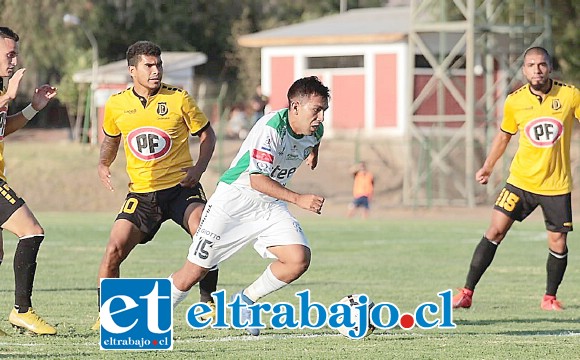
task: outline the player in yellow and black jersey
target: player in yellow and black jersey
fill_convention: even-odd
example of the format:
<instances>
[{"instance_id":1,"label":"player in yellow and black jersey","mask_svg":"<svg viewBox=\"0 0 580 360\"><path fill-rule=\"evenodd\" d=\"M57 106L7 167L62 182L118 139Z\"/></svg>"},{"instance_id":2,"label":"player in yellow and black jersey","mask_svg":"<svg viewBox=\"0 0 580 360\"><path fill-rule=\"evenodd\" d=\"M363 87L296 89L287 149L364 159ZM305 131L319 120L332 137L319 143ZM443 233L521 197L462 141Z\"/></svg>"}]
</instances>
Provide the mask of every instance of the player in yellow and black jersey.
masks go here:
<instances>
[{"instance_id":1,"label":"player in yellow and black jersey","mask_svg":"<svg viewBox=\"0 0 580 360\"><path fill-rule=\"evenodd\" d=\"M540 306L545 310L562 310L563 306L555 297L567 266L567 233L573 229L571 203L572 179L570 157L570 145L574 120L580 118L580 93L578 88L550 79L553 67L550 55L543 47L532 47L524 53L523 73L528 83L509 95L505 101L503 121L482 168L476 174L476 180L482 184L486 184L498 159L503 155L512 136L520 132L518 148L511 164L509 176L495 203L490 226L475 249L465 285L453 299L453 307L458 308L470 308L475 287L493 259L497 248L515 221L522 221L538 207L542 208L547 231L549 252L547 262L547 282L546 291Z\"/></svg>"},{"instance_id":2,"label":"player in yellow and black jersey","mask_svg":"<svg viewBox=\"0 0 580 360\"><path fill-rule=\"evenodd\" d=\"M25 69L16 70L18 59L19 37L12 29L5 27L0 27L0 223L1 227L15 234L19 239L13 260L15 281L15 304L7 319L13 326L43 335L51 335L56 334L57 330L36 314L31 301L33 286L37 264L37 255L41 244L44 239L44 230L24 201L9 186L5 175L4 142L5 137L25 126L35 115L38 111L44 108L57 93L57 89L47 84L36 89L33 95L31 103L20 112L8 117L8 105L15 97ZM0 231L0 264L3 257L3 242ZM8 85L4 87L2 77L10 78ZM0 329L0 335L4 334Z\"/></svg>"},{"instance_id":3,"label":"player in yellow and black jersey","mask_svg":"<svg viewBox=\"0 0 580 360\"><path fill-rule=\"evenodd\" d=\"M110 178L110 169L122 139L127 160L127 172L130 178L129 191L124 204L113 225L108 243L98 273L99 279L119 277L121 264L137 244L149 242L165 220L172 219L191 235L197 230L206 198L199 180L207 167L214 150L216 138L209 121L193 99L185 90L162 83L163 67L160 47L148 41L139 41L129 47L127 53L128 69L133 81L133 87L110 97L106 104L103 128L105 136L101 146L98 170L100 180L109 190L113 190ZM201 301L212 302L211 293L216 290L218 271L211 271L200 285ZM200 148L198 158L194 165L189 150L188 139L190 135L200 137ZM92 328L99 329L100 321Z\"/></svg>"}]
</instances>

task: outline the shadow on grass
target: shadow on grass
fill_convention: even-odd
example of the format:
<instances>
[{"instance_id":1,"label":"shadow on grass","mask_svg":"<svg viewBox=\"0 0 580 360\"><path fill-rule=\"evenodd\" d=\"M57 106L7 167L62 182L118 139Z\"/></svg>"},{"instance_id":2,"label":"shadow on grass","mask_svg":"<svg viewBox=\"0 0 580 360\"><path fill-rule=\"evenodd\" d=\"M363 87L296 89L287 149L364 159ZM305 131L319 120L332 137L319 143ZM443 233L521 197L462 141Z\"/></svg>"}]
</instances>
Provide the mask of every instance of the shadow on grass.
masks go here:
<instances>
[{"instance_id":1,"label":"shadow on grass","mask_svg":"<svg viewBox=\"0 0 580 360\"><path fill-rule=\"evenodd\" d=\"M95 292L96 286L92 287L86 288L52 288L48 289L38 288L34 287L34 292L53 292L80 291L90 291ZM13 293L15 289L0 289L0 293L7 293L5 292Z\"/></svg>"}]
</instances>

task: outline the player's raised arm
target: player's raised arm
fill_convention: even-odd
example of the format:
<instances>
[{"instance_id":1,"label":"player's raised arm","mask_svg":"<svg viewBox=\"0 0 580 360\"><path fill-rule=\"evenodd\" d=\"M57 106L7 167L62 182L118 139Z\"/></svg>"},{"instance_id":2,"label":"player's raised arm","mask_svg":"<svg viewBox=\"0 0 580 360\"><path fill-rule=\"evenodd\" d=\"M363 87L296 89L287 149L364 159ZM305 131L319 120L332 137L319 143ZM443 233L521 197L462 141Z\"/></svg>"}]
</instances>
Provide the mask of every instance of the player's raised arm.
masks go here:
<instances>
[{"instance_id":1,"label":"player's raised arm","mask_svg":"<svg viewBox=\"0 0 580 360\"><path fill-rule=\"evenodd\" d=\"M0 108L6 105L16 97L20 82L26 69L23 68L16 71L12 76L8 82L8 85L5 93L0 95Z\"/></svg>"}]
</instances>

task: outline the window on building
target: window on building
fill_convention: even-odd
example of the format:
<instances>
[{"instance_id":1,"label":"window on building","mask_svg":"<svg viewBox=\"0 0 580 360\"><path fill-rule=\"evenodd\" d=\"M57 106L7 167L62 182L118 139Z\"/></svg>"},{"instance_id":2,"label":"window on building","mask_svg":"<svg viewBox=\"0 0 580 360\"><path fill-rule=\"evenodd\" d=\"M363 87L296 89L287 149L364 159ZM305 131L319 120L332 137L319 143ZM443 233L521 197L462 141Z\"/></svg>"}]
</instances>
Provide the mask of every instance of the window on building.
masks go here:
<instances>
[{"instance_id":1,"label":"window on building","mask_svg":"<svg viewBox=\"0 0 580 360\"><path fill-rule=\"evenodd\" d=\"M418 68L425 68L430 69L431 67L429 63L426 58L422 55L415 55L415 67ZM455 68L461 69L465 69L465 60L463 56L456 56L453 61L452 64L456 64ZM436 53L434 56L438 56Z\"/></svg>"},{"instance_id":2,"label":"window on building","mask_svg":"<svg viewBox=\"0 0 580 360\"><path fill-rule=\"evenodd\" d=\"M360 68L364 67L364 55L351 55L349 56L333 56L311 57L307 57L307 69L316 69L339 68Z\"/></svg>"}]
</instances>

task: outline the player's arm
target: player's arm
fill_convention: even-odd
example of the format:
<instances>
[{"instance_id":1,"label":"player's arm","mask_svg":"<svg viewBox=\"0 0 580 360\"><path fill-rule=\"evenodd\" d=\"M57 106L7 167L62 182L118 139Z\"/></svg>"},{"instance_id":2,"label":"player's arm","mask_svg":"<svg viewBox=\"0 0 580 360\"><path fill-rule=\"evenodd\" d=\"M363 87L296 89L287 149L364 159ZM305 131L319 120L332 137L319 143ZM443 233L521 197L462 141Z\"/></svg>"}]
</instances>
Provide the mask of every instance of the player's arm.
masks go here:
<instances>
[{"instance_id":1,"label":"player's arm","mask_svg":"<svg viewBox=\"0 0 580 360\"><path fill-rule=\"evenodd\" d=\"M319 149L320 143L313 147L313 148L306 160L306 164L313 170L315 169L318 163L318 159Z\"/></svg>"},{"instance_id":2,"label":"player's arm","mask_svg":"<svg viewBox=\"0 0 580 360\"><path fill-rule=\"evenodd\" d=\"M490 176L497 161L504 153L510 140L511 140L512 134L506 132L500 129L496 135L492 143L490 151L482 167L477 171L476 176L476 180L481 184L487 184Z\"/></svg>"},{"instance_id":3,"label":"player's arm","mask_svg":"<svg viewBox=\"0 0 580 360\"><path fill-rule=\"evenodd\" d=\"M7 117L5 132L5 136L10 134L24 127L30 119L35 116L37 112L41 110L47 105L49 101L57 95L57 89L47 84L45 84L37 88L36 88L32 98L32 102L20 112ZM9 86L11 88L13 79L11 78Z\"/></svg>"},{"instance_id":4,"label":"player's arm","mask_svg":"<svg viewBox=\"0 0 580 360\"><path fill-rule=\"evenodd\" d=\"M113 163L117 155L119 146L121 139L121 135L114 137L105 134L105 136L101 145L99 159L98 170L98 174L101 181L106 188L112 191L114 190L111 181L110 165Z\"/></svg>"},{"instance_id":5,"label":"player's arm","mask_svg":"<svg viewBox=\"0 0 580 360\"><path fill-rule=\"evenodd\" d=\"M9 80L7 88L5 93L0 96L0 108L5 106L16 97L19 85L24 73L26 69L22 68L22 69L17 70Z\"/></svg>"},{"instance_id":6,"label":"player's arm","mask_svg":"<svg viewBox=\"0 0 580 360\"><path fill-rule=\"evenodd\" d=\"M322 206L324 202L324 197L312 194L299 194L283 186L266 175L258 173L250 174L250 179L251 187L256 190L267 195L296 205L304 209L320 214Z\"/></svg>"},{"instance_id":7,"label":"player's arm","mask_svg":"<svg viewBox=\"0 0 580 360\"><path fill-rule=\"evenodd\" d=\"M209 121L206 126L199 132L197 134L200 140L199 155L196 163L193 167L181 169L186 172L186 175L180 183L183 187L193 187L200 181L202 174L206 171L214 151L216 142L216 135Z\"/></svg>"},{"instance_id":8,"label":"player's arm","mask_svg":"<svg viewBox=\"0 0 580 360\"><path fill-rule=\"evenodd\" d=\"M214 131L206 116L198 106L194 99L189 95L187 91L182 91L182 107L181 109L186 126L190 129L192 135L198 136L200 140L200 145L198 159L193 167L183 168L182 171L186 172L186 175L180 183L183 187L193 187L200 181L201 177L206 170L215 148L216 140L216 136Z\"/></svg>"}]
</instances>

